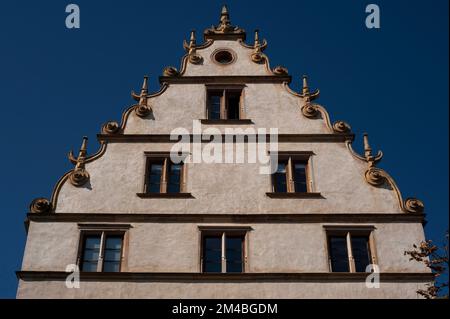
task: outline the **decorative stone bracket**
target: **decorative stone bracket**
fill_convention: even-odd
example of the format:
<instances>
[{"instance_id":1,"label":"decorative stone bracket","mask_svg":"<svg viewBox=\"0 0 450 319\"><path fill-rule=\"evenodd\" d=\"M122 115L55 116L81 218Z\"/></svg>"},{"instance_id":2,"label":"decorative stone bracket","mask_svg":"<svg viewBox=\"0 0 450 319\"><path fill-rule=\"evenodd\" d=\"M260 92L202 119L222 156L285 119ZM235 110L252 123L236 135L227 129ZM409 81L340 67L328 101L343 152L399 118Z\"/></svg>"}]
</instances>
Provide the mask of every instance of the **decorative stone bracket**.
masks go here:
<instances>
[{"instance_id":1,"label":"decorative stone bracket","mask_svg":"<svg viewBox=\"0 0 450 319\"><path fill-rule=\"evenodd\" d=\"M77 158L75 158L72 151L69 152L69 159L75 166L74 170L70 173L69 177L69 181L76 187L80 187L87 183L90 177L88 172L86 171L85 166L87 150L87 142L88 138L83 136L83 141Z\"/></svg>"}]
</instances>

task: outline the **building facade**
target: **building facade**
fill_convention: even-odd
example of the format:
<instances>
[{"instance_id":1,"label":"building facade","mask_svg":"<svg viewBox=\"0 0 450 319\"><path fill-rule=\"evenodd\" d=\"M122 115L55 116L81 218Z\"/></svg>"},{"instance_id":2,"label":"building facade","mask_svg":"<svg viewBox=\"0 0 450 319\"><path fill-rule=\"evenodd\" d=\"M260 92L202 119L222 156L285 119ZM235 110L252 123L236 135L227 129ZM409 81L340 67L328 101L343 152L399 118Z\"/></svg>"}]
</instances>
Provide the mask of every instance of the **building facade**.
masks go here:
<instances>
[{"instance_id":1,"label":"building facade","mask_svg":"<svg viewBox=\"0 0 450 319\"><path fill-rule=\"evenodd\" d=\"M376 166L383 154L371 151L367 135L364 139L364 154L359 154L351 148L354 136L349 125L343 121L332 122L324 107L316 103L320 91L310 89L305 76L299 93L290 88L291 77L286 68L279 66L272 68L264 51L268 42L259 39L257 31L252 45L247 43L245 31L231 24L228 11L223 7L218 25L204 31L204 44L197 44L194 31L184 45L186 52L179 69L167 67L160 78L161 88L157 93L148 93L146 76L140 93L131 93L136 103L124 111L121 122L106 122L98 136L101 146L97 153L88 156L86 137L77 156L68 154L75 167L59 179L50 199L38 198L32 202L26 219L27 239L22 268L17 274L19 281L17 298L418 298L416 291L431 281L431 274L423 265L409 261L403 252L423 240L424 205L420 200L413 198L404 199L392 178L383 170Z\"/></svg>"}]
</instances>

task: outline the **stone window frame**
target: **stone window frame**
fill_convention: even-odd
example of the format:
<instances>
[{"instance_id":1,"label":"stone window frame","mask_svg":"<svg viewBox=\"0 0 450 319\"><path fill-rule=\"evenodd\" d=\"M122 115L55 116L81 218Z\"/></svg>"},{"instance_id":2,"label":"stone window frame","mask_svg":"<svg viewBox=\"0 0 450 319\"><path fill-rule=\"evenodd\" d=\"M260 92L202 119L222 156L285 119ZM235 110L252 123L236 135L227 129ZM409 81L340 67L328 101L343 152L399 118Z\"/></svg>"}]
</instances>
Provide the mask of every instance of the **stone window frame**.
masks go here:
<instances>
[{"instance_id":1,"label":"stone window frame","mask_svg":"<svg viewBox=\"0 0 450 319\"><path fill-rule=\"evenodd\" d=\"M323 198L320 192L317 192L314 180L313 157L315 153L311 151L280 151L276 152L268 152L270 156L272 165L280 160L287 161L286 172L286 182L287 192L274 192L275 180L274 182L275 174L270 174L270 191L265 194L271 198ZM304 162L306 167L305 171L306 175L306 180L307 192L295 192L295 182L293 178L294 171L293 170L293 163L296 161L300 161ZM273 160L277 157L277 161Z\"/></svg>"},{"instance_id":2,"label":"stone window frame","mask_svg":"<svg viewBox=\"0 0 450 319\"><path fill-rule=\"evenodd\" d=\"M84 248L84 242L86 237L92 235L100 235L100 244L97 268L96 272L103 272L104 257L106 238L109 236L122 236L121 258L120 261L119 272L123 272L127 269L128 261L127 257L128 253L129 239L129 230L132 226L128 224L82 224L78 224L79 232L79 240L77 252L76 264L81 273L83 272L82 267Z\"/></svg>"},{"instance_id":3,"label":"stone window frame","mask_svg":"<svg viewBox=\"0 0 450 319\"><path fill-rule=\"evenodd\" d=\"M198 226L199 234L199 272L205 274L203 267L203 239L205 235L222 235L222 263L221 267L222 271L221 273L226 273L226 258L225 254L226 250L225 245L226 238L226 234L242 235L244 239L243 248L242 274L248 272L249 266L249 236L253 228L249 226L207 226Z\"/></svg>"},{"instance_id":4,"label":"stone window frame","mask_svg":"<svg viewBox=\"0 0 450 319\"><path fill-rule=\"evenodd\" d=\"M241 124L245 125L254 123L250 119L246 119L246 115L244 103L245 97L245 85L241 84L229 84L225 85L215 84L205 84L205 106L204 119L200 120L202 124L228 124L237 125ZM239 92L240 96L239 107L239 119L227 119L226 108L227 98L226 100L227 92ZM213 92L222 92L222 95L220 109L220 119L209 119L210 95Z\"/></svg>"},{"instance_id":5,"label":"stone window frame","mask_svg":"<svg viewBox=\"0 0 450 319\"><path fill-rule=\"evenodd\" d=\"M168 164L171 159L171 152L144 152L144 158L145 162L144 167L145 170L143 176L144 176L142 188L142 192L137 194L138 197L143 198L193 198L192 194L187 191L187 179L188 170L186 160L190 153L179 153L177 156L182 160L180 175L180 192L176 193L168 193L167 188L168 178L167 180L168 172ZM163 170L161 178L161 188L159 193L155 193L147 192L147 186L149 174L149 166L151 162L157 160L163 162Z\"/></svg>"},{"instance_id":6,"label":"stone window frame","mask_svg":"<svg viewBox=\"0 0 450 319\"><path fill-rule=\"evenodd\" d=\"M351 236L367 236L369 249L370 259L371 264L378 265L377 251L376 247L375 234L376 226L361 226L329 225L324 225L323 227L325 231L326 244L327 260L328 267L330 272L333 272L331 262L331 254L329 240L330 236L345 236L346 238L348 259L349 265L349 273L356 273L356 268L351 243Z\"/></svg>"}]
</instances>

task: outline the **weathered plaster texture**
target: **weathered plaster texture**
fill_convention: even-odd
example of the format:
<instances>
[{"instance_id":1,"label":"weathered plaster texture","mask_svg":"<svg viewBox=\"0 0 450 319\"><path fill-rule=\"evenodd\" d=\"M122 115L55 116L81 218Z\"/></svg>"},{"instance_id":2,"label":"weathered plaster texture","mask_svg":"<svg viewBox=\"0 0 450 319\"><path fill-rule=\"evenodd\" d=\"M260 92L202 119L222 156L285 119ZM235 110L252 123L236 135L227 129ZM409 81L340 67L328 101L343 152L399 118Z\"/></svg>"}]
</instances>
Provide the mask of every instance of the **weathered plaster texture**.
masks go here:
<instances>
[{"instance_id":1,"label":"weathered plaster texture","mask_svg":"<svg viewBox=\"0 0 450 319\"><path fill-rule=\"evenodd\" d=\"M343 143L311 142L279 143L279 151L308 151L314 153L309 166L313 192L321 192L323 199L273 199L266 196L266 192L271 192L271 176L260 174L260 163L211 164L203 163L187 163L187 191L194 197L190 199L141 199L135 194L143 192L145 169L145 152L169 152L174 143L109 142L104 155L85 165L90 177L88 184L78 188L67 182L62 185L57 201L56 214L76 213L85 214L208 214L403 214L394 191L386 187L371 187L363 177L368 165L354 158ZM382 282L381 289L367 289L363 283L325 281L261 282L205 281L93 281L81 282L81 289L67 289L63 281L20 280L17 297L22 298L417 298L416 290L423 287L423 282ZM276 273L329 272L326 234L323 226L340 224L297 223L251 223L244 225L252 228L246 242L248 259L244 271L252 273ZM159 272L198 273L200 269L200 241L199 223L165 222L130 222L126 240L122 270L128 272ZM243 90L243 111L245 119L251 119L253 124L226 126L245 129L277 128L279 134L332 134L323 119L309 119L302 115L301 107L306 101L292 94L281 83L246 83ZM183 128L192 133L193 120L206 119L206 85L198 84L171 84L165 92L147 100L153 111L145 120L130 112L122 134L170 134L175 128ZM65 271L67 265L76 263L79 246L80 231L76 222L31 221L22 266L23 271ZM425 238L421 223L373 223L376 253L381 272L397 273L410 272L423 273L427 271L421 264L409 261L403 252ZM204 59L200 65L187 64L184 76L273 75L264 65L251 62L251 50L234 41L215 41L211 46L196 51ZM225 66L211 61L212 52L220 48L230 48L237 56L235 63ZM225 126L202 125L204 129L214 127L224 133ZM299 81L294 81L295 90L300 92ZM361 225L362 221L356 221L345 226Z\"/></svg>"},{"instance_id":2,"label":"weathered plaster texture","mask_svg":"<svg viewBox=\"0 0 450 319\"><path fill-rule=\"evenodd\" d=\"M246 272L284 273L309 272L329 272L326 236L323 225L338 225L340 224L298 223L285 223L273 224L266 223L245 225L252 228L248 236L248 261ZM124 271L137 272L200 272L200 233L198 226L208 225L200 223L132 223L129 232L129 245L125 247L126 263ZM30 226L29 238L26 247L22 270L30 270L65 271L67 265L76 263L78 247L79 229L75 223L45 223L33 222ZM410 261L403 253L406 249L410 249L412 244L420 241L424 237L420 224L408 223L394 223L392 224L374 224L375 228L374 233L380 272L427 272L422 264Z\"/></svg>"},{"instance_id":3,"label":"weathered plaster texture","mask_svg":"<svg viewBox=\"0 0 450 319\"><path fill-rule=\"evenodd\" d=\"M187 164L188 173L187 190L196 198L192 199L144 199L137 197L136 193L142 192L144 186L145 152L171 151L172 144L158 143L154 144L142 143L110 143L103 157L85 165L91 177L89 184L78 189L69 183L65 183L60 192L57 213L212 213L232 214L237 213L251 214L258 213L401 213L394 191L382 187L378 188L369 185L364 179L364 173L367 167L364 163L352 157L343 143L279 143L279 151L311 151L315 154L312 158L312 178L316 191L321 193L325 199L272 199L266 196L266 192L271 192L271 176L259 173L260 164L248 163L239 164L193 163Z\"/></svg>"},{"instance_id":4,"label":"weathered plaster texture","mask_svg":"<svg viewBox=\"0 0 450 319\"><path fill-rule=\"evenodd\" d=\"M212 298L217 299L224 299L228 298L237 299L242 298L251 299L278 298L339 299L365 298L376 299L414 299L419 298L416 291L423 287L423 283L412 282L399 284L394 282L382 282L379 289L367 289L364 283L320 282L241 282L237 283L229 282L213 282L209 283L199 282L111 282L97 281L81 282L80 289L67 289L63 281L31 282L20 281L17 298L48 298L52 299L67 298L86 298L90 299L111 298L137 298L206 299Z\"/></svg>"}]
</instances>

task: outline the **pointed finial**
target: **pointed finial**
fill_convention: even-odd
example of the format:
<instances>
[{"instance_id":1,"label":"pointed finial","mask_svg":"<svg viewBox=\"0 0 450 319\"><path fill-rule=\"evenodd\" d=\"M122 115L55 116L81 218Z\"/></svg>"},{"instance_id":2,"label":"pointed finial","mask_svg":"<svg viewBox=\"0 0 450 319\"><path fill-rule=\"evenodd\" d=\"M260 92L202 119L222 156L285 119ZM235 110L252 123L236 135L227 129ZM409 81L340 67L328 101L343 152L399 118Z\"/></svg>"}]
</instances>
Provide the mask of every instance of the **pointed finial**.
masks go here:
<instances>
[{"instance_id":1,"label":"pointed finial","mask_svg":"<svg viewBox=\"0 0 450 319\"><path fill-rule=\"evenodd\" d=\"M76 167L77 168L83 165L86 158L87 150L87 144L88 138L87 136L83 136L83 138L80 150L78 155Z\"/></svg>"},{"instance_id":2,"label":"pointed finial","mask_svg":"<svg viewBox=\"0 0 450 319\"><path fill-rule=\"evenodd\" d=\"M226 15L228 16L229 14L228 9L226 5L223 5L222 8L221 14L222 16Z\"/></svg>"},{"instance_id":3,"label":"pointed finial","mask_svg":"<svg viewBox=\"0 0 450 319\"><path fill-rule=\"evenodd\" d=\"M148 93L148 75L145 75L144 78L141 90L141 94L145 92L146 93Z\"/></svg>"},{"instance_id":4,"label":"pointed finial","mask_svg":"<svg viewBox=\"0 0 450 319\"><path fill-rule=\"evenodd\" d=\"M225 4L222 8L220 19L220 27L218 27L222 30L228 30L230 27L230 18L228 10Z\"/></svg>"},{"instance_id":5,"label":"pointed finial","mask_svg":"<svg viewBox=\"0 0 450 319\"><path fill-rule=\"evenodd\" d=\"M310 92L309 87L307 81L307 76L305 75L303 75L303 83L302 94L306 96L307 94L308 96Z\"/></svg>"},{"instance_id":6,"label":"pointed finial","mask_svg":"<svg viewBox=\"0 0 450 319\"><path fill-rule=\"evenodd\" d=\"M75 166L75 167L69 176L69 179L72 184L77 187L83 186L89 179L89 173L86 171L85 166L87 150L87 142L88 138L84 135L80 150L77 158L74 158L72 150L69 154L69 159Z\"/></svg>"},{"instance_id":7,"label":"pointed finial","mask_svg":"<svg viewBox=\"0 0 450 319\"><path fill-rule=\"evenodd\" d=\"M82 144L80 150L80 152L83 152L85 154L87 150L87 144L88 138L87 136L83 136Z\"/></svg>"},{"instance_id":8,"label":"pointed finial","mask_svg":"<svg viewBox=\"0 0 450 319\"><path fill-rule=\"evenodd\" d=\"M190 39L189 48L195 47L196 45L196 43L195 30L191 30Z\"/></svg>"},{"instance_id":9,"label":"pointed finial","mask_svg":"<svg viewBox=\"0 0 450 319\"><path fill-rule=\"evenodd\" d=\"M368 159L372 157L372 150L369 143L368 134L366 133L365 132L363 136L364 144L364 152L366 159Z\"/></svg>"},{"instance_id":10,"label":"pointed finial","mask_svg":"<svg viewBox=\"0 0 450 319\"><path fill-rule=\"evenodd\" d=\"M259 30L257 29L255 29L255 33L254 46L255 48L260 46L259 37Z\"/></svg>"}]
</instances>

